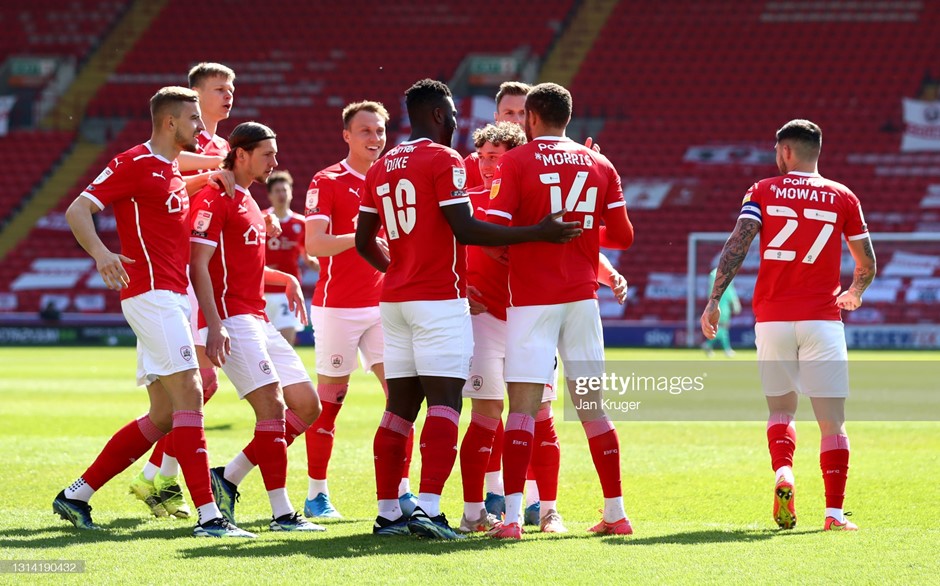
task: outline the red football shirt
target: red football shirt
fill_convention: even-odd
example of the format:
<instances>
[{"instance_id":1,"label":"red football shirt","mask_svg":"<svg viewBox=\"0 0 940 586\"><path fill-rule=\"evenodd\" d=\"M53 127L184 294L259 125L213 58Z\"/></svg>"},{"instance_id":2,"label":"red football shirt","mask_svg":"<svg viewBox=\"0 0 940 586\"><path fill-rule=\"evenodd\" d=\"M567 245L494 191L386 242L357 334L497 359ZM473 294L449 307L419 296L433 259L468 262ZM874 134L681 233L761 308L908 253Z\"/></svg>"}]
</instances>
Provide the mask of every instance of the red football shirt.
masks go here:
<instances>
[{"instance_id":1,"label":"red football shirt","mask_svg":"<svg viewBox=\"0 0 940 586\"><path fill-rule=\"evenodd\" d=\"M123 265L130 279L128 287L121 290L121 299L127 299L148 291L157 289L168 290L185 295L188 283L187 267L189 260L189 198L176 161L170 161L152 152L149 141L117 155L80 195L93 201L101 210L109 204L113 205L122 254L136 262Z\"/></svg>"},{"instance_id":2,"label":"red football shirt","mask_svg":"<svg viewBox=\"0 0 940 586\"><path fill-rule=\"evenodd\" d=\"M197 137L197 146L196 153L207 156L218 156L225 157L231 149L227 140L217 135L210 135L207 131L203 130ZM213 169L200 169L198 170L190 171L183 173L183 177L205 173Z\"/></svg>"},{"instance_id":3,"label":"red football shirt","mask_svg":"<svg viewBox=\"0 0 940 586\"><path fill-rule=\"evenodd\" d=\"M760 222L760 250L761 260L753 298L753 306L756 322L818 320L841 320L841 312L835 301L840 291L841 245L839 234L851 241L869 237L859 200L848 187L815 174L792 172L786 175L763 180L753 185L745 195L740 216Z\"/></svg>"},{"instance_id":4,"label":"red football shirt","mask_svg":"<svg viewBox=\"0 0 940 586\"><path fill-rule=\"evenodd\" d=\"M482 186L484 183L482 176L479 169L479 155L476 151L466 156L464 162L467 178L467 189L473 189Z\"/></svg>"},{"instance_id":5,"label":"red football shirt","mask_svg":"<svg viewBox=\"0 0 940 586\"><path fill-rule=\"evenodd\" d=\"M373 307L378 305L383 275L362 258L355 249L351 248L339 254L328 257L318 257L321 269L312 302L313 306L344 308ZM305 214L307 221L318 219L328 221L327 233L332 235L355 234L365 177L353 170L345 160L316 173L307 192Z\"/></svg>"},{"instance_id":6,"label":"red football shirt","mask_svg":"<svg viewBox=\"0 0 940 586\"><path fill-rule=\"evenodd\" d=\"M300 280L301 276L300 267L300 256L305 254L305 235L304 231L305 223L303 216L288 209L288 215L284 218L278 218L282 231L279 237L266 239L265 266L290 274ZM264 293L285 293L285 286L265 285ZM263 215L274 214L274 207L264 210Z\"/></svg>"},{"instance_id":7,"label":"red football shirt","mask_svg":"<svg viewBox=\"0 0 940 586\"><path fill-rule=\"evenodd\" d=\"M217 310L222 319L238 315L249 314L267 320L263 292L266 228L264 218L260 209L247 189L236 186L236 198L228 197L224 191L207 185L193 197L191 241L217 247L209 262L209 269ZM201 310L199 316L199 328L205 327L206 323Z\"/></svg>"},{"instance_id":8,"label":"red football shirt","mask_svg":"<svg viewBox=\"0 0 940 586\"><path fill-rule=\"evenodd\" d=\"M390 263L385 278L380 301L393 302L465 298L466 249L457 240L440 208L449 205L468 205L469 201L465 191L466 176L462 158L452 149L425 139L404 142L386 153L368 172L361 211L379 214L388 236Z\"/></svg>"},{"instance_id":9,"label":"red football shirt","mask_svg":"<svg viewBox=\"0 0 940 586\"><path fill-rule=\"evenodd\" d=\"M501 320L506 321L506 309L509 302L508 279L508 266L499 262L486 253L481 246L467 246L467 283L477 288L482 295L480 301L487 307L487 312ZM485 222L490 192L481 185L468 192L474 212L474 217Z\"/></svg>"},{"instance_id":10,"label":"red football shirt","mask_svg":"<svg viewBox=\"0 0 940 586\"><path fill-rule=\"evenodd\" d=\"M550 212L565 209L563 221L580 221L584 231L581 236L565 244L537 242L509 246L509 286L511 306L547 305L596 298L599 246L599 228L607 210L625 205L619 175L607 158L597 152L567 138L553 137L540 137L527 144L511 150L501 157L491 190L488 218L492 222L522 226L536 224Z\"/></svg>"}]
</instances>

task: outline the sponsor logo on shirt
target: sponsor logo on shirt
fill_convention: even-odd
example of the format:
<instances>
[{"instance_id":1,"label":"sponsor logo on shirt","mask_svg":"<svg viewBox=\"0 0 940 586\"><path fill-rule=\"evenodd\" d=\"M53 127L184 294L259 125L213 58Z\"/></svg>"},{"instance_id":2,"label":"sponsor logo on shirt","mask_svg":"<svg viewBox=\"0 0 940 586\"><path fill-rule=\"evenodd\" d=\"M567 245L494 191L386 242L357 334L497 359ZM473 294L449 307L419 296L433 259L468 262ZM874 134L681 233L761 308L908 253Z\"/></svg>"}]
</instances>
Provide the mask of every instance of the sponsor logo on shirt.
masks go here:
<instances>
[{"instance_id":1,"label":"sponsor logo on shirt","mask_svg":"<svg viewBox=\"0 0 940 586\"><path fill-rule=\"evenodd\" d=\"M158 172L152 172L152 177L159 178L162 180L165 180L165 178L163 174L163 171Z\"/></svg>"},{"instance_id":2,"label":"sponsor logo on shirt","mask_svg":"<svg viewBox=\"0 0 940 586\"><path fill-rule=\"evenodd\" d=\"M308 214L318 212L318 206L319 188L312 188L307 191L305 206Z\"/></svg>"},{"instance_id":3,"label":"sponsor logo on shirt","mask_svg":"<svg viewBox=\"0 0 940 586\"><path fill-rule=\"evenodd\" d=\"M204 236L208 229L211 223L212 213L206 210L200 210L197 214L193 227L194 232Z\"/></svg>"},{"instance_id":4,"label":"sponsor logo on shirt","mask_svg":"<svg viewBox=\"0 0 940 586\"><path fill-rule=\"evenodd\" d=\"M113 171L107 167L93 180L92 185L96 185L103 182L113 174ZM115 163L115 169L118 162L116 158Z\"/></svg>"},{"instance_id":5,"label":"sponsor logo on shirt","mask_svg":"<svg viewBox=\"0 0 940 586\"><path fill-rule=\"evenodd\" d=\"M250 225L246 231L243 235L245 240L245 245L258 245L260 242L260 237L262 233L263 227L259 227L255 225Z\"/></svg>"},{"instance_id":6,"label":"sponsor logo on shirt","mask_svg":"<svg viewBox=\"0 0 940 586\"><path fill-rule=\"evenodd\" d=\"M452 167L452 175L453 183L457 190L461 190L465 187L466 181L466 170L462 167Z\"/></svg>"},{"instance_id":7,"label":"sponsor logo on shirt","mask_svg":"<svg viewBox=\"0 0 940 586\"><path fill-rule=\"evenodd\" d=\"M495 179L492 184L490 194L490 199L495 199L498 195L500 187L501 179Z\"/></svg>"}]
</instances>

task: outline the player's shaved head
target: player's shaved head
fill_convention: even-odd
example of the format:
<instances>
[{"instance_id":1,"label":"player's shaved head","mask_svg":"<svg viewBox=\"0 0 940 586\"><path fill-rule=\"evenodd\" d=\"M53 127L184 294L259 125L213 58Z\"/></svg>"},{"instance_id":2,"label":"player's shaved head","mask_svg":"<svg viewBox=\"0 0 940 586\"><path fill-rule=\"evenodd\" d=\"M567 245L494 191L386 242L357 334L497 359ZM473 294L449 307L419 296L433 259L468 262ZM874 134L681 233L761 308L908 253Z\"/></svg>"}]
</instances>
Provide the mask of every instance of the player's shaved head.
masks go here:
<instances>
[{"instance_id":1,"label":"player's shaved head","mask_svg":"<svg viewBox=\"0 0 940 586\"><path fill-rule=\"evenodd\" d=\"M294 183L292 176L288 171L284 170L285 171L274 171L268 176L265 182L268 191L270 192L276 184L282 182L287 184L292 187Z\"/></svg>"},{"instance_id":2,"label":"player's shaved head","mask_svg":"<svg viewBox=\"0 0 940 586\"><path fill-rule=\"evenodd\" d=\"M344 128L348 130L351 122L357 113L364 111L373 113L377 115L387 123L390 119L390 115L382 103L374 101L361 101L349 104L342 110L342 116Z\"/></svg>"},{"instance_id":3,"label":"player's shaved head","mask_svg":"<svg viewBox=\"0 0 940 586\"><path fill-rule=\"evenodd\" d=\"M570 92L560 85L553 83L543 83L535 86L528 92L526 102L526 110L534 112L544 124L551 127L562 128L568 125L572 111L572 98Z\"/></svg>"},{"instance_id":4,"label":"player's shaved head","mask_svg":"<svg viewBox=\"0 0 940 586\"><path fill-rule=\"evenodd\" d=\"M434 109L441 107L445 102L447 97L452 97L452 93L446 84L437 80L423 79L415 83L405 92L406 106L409 116L412 120L429 118Z\"/></svg>"},{"instance_id":5,"label":"player's shaved head","mask_svg":"<svg viewBox=\"0 0 940 586\"><path fill-rule=\"evenodd\" d=\"M263 141L270 139L276 139L276 135L272 129L258 122L251 121L242 123L235 127L228 139L229 144L231 149L223 161L222 166L225 169L233 170L237 155L236 150L241 149L250 153Z\"/></svg>"},{"instance_id":6,"label":"player's shaved head","mask_svg":"<svg viewBox=\"0 0 940 586\"><path fill-rule=\"evenodd\" d=\"M482 128L476 130L473 134L474 145L478 149L488 142L495 146L505 146L507 151L526 143L526 138L524 130L517 124L510 122L501 122L494 124L488 124Z\"/></svg>"},{"instance_id":7,"label":"player's shaved head","mask_svg":"<svg viewBox=\"0 0 940 586\"><path fill-rule=\"evenodd\" d=\"M222 77L229 81L234 82L235 78L235 74L232 69L222 64L209 62L202 62L190 69L188 76L189 86L192 88L199 86L205 81L213 77Z\"/></svg>"},{"instance_id":8,"label":"player's shaved head","mask_svg":"<svg viewBox=\"0 0 940 586\"><path fill-rule=\"evenodd\" d=\"M522 82L514 81L506 81L501 84L496 95L495 99L497 107L505 96L526 96L531 89L530 85Z\"/></svg>"},{"instance_id":9,"label":"player's shaved head","mask_svg":"<svg viewBox=\"0 0 940 586\"><path fill-rule=\"evenodd\" d=\"M821 151L822 137L821 128L816 124L808 120L802 119L795 119L788 122L776 132L777 143L787 143L791 145L801 159L810 160L817 160Z\"/></svg>"},{"instance_id":10,"label":"player's shaved head","mask_svg":"<svg viewBox=\"0 0 940 586\"><path fill-rule=\"evenodd\" d=\"M172 86L162 88L153 95L150 101L150 108L153 125L156 127L161 123L164 117L168 116L179 117L181 109L184 103L194 103L198 104L199 100L198 94L193 90L179 86Z\"/></svg>"}]
</instances>

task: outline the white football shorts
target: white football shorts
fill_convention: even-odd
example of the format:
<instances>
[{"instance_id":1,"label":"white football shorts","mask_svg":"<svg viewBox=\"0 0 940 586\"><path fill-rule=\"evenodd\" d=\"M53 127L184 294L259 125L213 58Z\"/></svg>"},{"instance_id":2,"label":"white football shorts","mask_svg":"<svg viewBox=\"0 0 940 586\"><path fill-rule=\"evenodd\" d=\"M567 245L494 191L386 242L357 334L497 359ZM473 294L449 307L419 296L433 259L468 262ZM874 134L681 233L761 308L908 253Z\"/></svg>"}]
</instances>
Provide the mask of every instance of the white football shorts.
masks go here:
<instances>
[{"instance_id":1,"label":"white football shorts","mask_svg":"<svg viewBox=\"0 0 940 586\"><path fill-rule=\"evenodd\" d=\"M333 308L313 306L310 311L310 320L313 327L316 352L316 372L321 375L339 377L351 374L357 368L357 351L365 372L371 372L372 366L384 361L384 345L381 316L378 306L358 308Z\"/></svg>"},{"instance_id":2,"label":"white football shorts","mask_svg":"<svg viewBox=\"0 0 940 586\"><path fill-rule=\"evenodd\" d=\"M766 396L781 396L794 391L810 397L831 398L846 398L849 392L848 359L843 322L831 320L807 320L784 322L762 322L755 324L758 364L763 391Z\"/></svg>"},{"instance_id":3,"label":"white football shorts","mask_svg":"<svg viewBox=\"0 0 940 586\"><path fill-rule=\"evenodd\" d=\"M274 327L278 330L292 329L297 332L303 331L304 327L300 320L294 312L290 311L288 300L286 293L265 293L266 307L265 311L268 318Z\"/></svg>"},{"instance_id":4,"label":"white football shorts","mask_svg":"<svg viewBox=\"0 0 940 586\"><path fill-rule=\"evenodd\" d=\"M269 384L279 382L282 388L311 380L302 362L294 349L270 323L256 316L241 314L221 320L231 340L231 354L227 356L222 369L235 387L239 396L242 400L251 392ZM208 329L203 327L200 331L201 339L205 341Z\"/></svg>"},{"instance_id":5,"label":"white football shorts","mask_svg":"<svg viewBox=\"0 0 940 586\"><path fill-rule=\"evenodd\" d=\"M146 386L156 381L159 377L198 368L198 362L194 353L194 342L190 325L190 303L187 296L166 290L151 290L120 302L124 315L137 337L137 385Z\"/></svg>"},{"instance_id":6,"label":"white football shorts","mask_svg":"<svg viewBox=\"0 0 940 586\"><path fill-rule=\"evenodd\" d=\"M507 309L506 381L552 384L556 362L556 349L565 367L565 376L568 380L583 377L598 377L604 375L604 357L603 336L597 299L589 299L561 304L512 307Z\"/></svg>"},{"instance_id":7,"label":"white football shorts","mask_svg":"<svg viewBox=\"0 0 940 586\"><path fill-rule=\"evenodd\" d=\"M462 379L466 380L469 374L469 365L473 350L473 338L468 301L464 298L447 300L392 302L381 302L380 308L385 344L385 367L387 379L419 376L432 376Z\"/></svg>"},{"instance_id":8,"label":"white football shorts","mask_svg":"<svg viewBox=\"0 0 940 586\"><path fill-rule=\"evenodd\" d=\"M472 360L470 366L469 377L463 388L463 397L473 399L502 400L505 396L505 380L506 339L507 331L506 322L497 318L488 312L471 316L474 347ZM556 392L557 366L551 384L545 385L542 402L554 401L557 397Z\"/></svg>"}]
</instances>

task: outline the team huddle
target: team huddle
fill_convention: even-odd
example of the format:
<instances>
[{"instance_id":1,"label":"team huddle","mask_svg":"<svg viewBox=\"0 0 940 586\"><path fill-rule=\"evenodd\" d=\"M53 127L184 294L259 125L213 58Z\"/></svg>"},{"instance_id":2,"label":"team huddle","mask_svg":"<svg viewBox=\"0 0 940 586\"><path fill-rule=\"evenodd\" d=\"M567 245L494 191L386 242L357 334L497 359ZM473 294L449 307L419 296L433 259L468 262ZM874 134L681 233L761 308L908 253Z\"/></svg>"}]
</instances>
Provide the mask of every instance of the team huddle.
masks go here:
<instances>
[{"instance_id":1,"label":"team huddle","mask_svg":"<svg viewBox=\"0 0 940 586\"><path fill-rule=\"evenodd\" d=\"M235 73L224 65L203 62L189 71L190 88L164 87L150 99L153 133L149 141L118 155L71 204L66 216L78 241L93 258L107 287L120 291L124 315L138 338L137 384L147 387L151 409L116 433L89 468L53 500L53 510L80 529L96 529L88 502L96 490L154 448L129 490L156 516L192 517L178 479L181 471L196 514L195 537L255 537L235 524L238 487L254 467L259 468L271 506L271 531L323 532L326 528L309 520L342 517L330 497L327 474L338 416L358 362L375 375L387 399L373 443L377 504L373 534L455 539L478 531L499 539L521 539L525 524L547 533L567 532L557 504L560 452L552 411L560 357L570 392L576 379L604 376L604 344L597 299L598 283L609 286L622 304L627 283L599 249L627 250L634 239L618 173L596 145L576 143L565 136L572 110L571 94L558 84L503 83L496 97L496 121L474 132L475 153L465 159L450 147L457 121L453 97L445 83L424 79L404 92L412 136L384 153L389 112L374 100L351 103L341 111L347 158L315 174L306 193L304 217L290 211L293 177L277 170L277 134L260 122L239 123L225 141L215 133L233 105ZM771 229L775 235L761 240L762 256L781 266L759 281L755 302L762 381L771 412L768 436L775 474L774 518L782 528L795 525L793 463L797 391L811 396L823 434L822 464L827 496L826 529L856 529L841 512L849 455L843 420L848 374L800 366L812 342L815 361L840 359L846 354L839 309L855 310L874 275L874 256L857 199L847 188L819 177L815 170L822 133L808 121L793 121L778 132L778 165L788 181L797 177L831 196L829 204L772 201L781 186L760 182L748 193L735 231L725 248L701 329L710 338L719 319L717 305L756 233ZM603 494L602 520L588 530L601 535L632 535L621 492L620 441L596 390L597 396L576 402ZM202 408L217 390L219 367L256 414L255 436L228 464L210 468ZM316 385L291 344L308 320L299 280L299 262L320 268L310 311L316 346ZM308 463L308 492L301 514L286 491L288 446L303 435ZM459 455L465 508L458 527L453 529L442 511L441 495ZM837 228L846 236L856 262L856 282L838 298L839 240L827 238ZM92 214L113 207L121 243L120 254L108 250L95 233ZM794 217L820 222L827 239L813 238L801 267L788 266L803 243ZM806 311L795 317L768 279L788 285L813 274L799 301ZM425 403L419 490L413 493L409 480L416 418ZM248 190L253 182L265 183L273 208L262 211ZM471 398L471 424L458 447L458 423L464 398Z\"/></svg>"}]
</instances>

